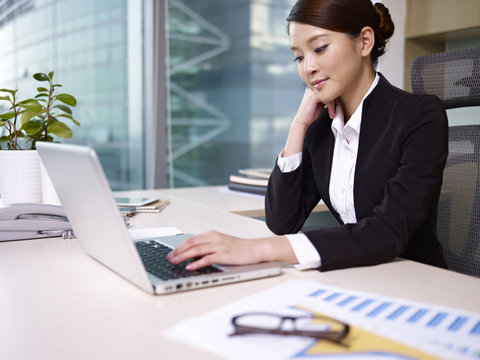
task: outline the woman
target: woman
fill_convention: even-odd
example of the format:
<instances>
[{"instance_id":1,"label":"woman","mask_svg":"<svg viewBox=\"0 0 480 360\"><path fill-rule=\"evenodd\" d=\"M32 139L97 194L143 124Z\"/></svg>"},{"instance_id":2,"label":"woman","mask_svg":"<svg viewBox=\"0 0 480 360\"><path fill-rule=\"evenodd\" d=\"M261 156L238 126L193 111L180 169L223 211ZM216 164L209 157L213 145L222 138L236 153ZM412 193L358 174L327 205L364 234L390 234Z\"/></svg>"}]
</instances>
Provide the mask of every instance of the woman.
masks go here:
<instances>
[{"instance_id":1,"label":"woman","mask_svg":"<svg viewBox=\"0 0 480 360\"><path fill-rule=\"evenodd\" d=\"M386 42L393 33L394 26L388 11L383 4L372 5L371 0L298 0L287 18L291 45L300 76L307 86L301 104L292 122L285 146L278 158L269 181L265 203L267 225L275 234L292 234L252 240L241 239L214 232L205 233L188 239L169 255L171 263L179 263L187 259L196 258L187 268L193 270L213 263L234 264L248 264L266 261L279 261L296 265L299 269L316 268L322 271L353 266L378 264L389 261L398 256L441 267L446 267L441 246L436 235L437 207L447 153L448 129L446 114L440 101L434 96L410 94L394 87L374 69L378 58L383 54ZM337 227L309 231L297 234L312 210L322 199L341 224Z\"/></svg>"}]
</instances>

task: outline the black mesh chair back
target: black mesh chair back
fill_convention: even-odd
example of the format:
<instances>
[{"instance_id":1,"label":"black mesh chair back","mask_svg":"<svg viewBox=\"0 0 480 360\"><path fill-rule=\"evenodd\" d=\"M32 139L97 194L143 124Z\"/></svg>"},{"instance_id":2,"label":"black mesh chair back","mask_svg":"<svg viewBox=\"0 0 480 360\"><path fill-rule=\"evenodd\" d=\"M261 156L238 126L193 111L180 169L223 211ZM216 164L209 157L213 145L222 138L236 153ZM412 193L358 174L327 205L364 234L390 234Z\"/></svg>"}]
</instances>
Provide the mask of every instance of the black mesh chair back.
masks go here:
<instances>
[{"instance_id":1,"label":"black mesh chair back","mask_svg":"<svg viewBox=\"0 0 480 360\"><path fill-rule=\"evenodd\" d=\"M416 58L412 63L410 69L410 80L413 93L422 94L431 94L435 95L441 99L447 109L480 105L480 47L465 49L427 55Z\"/></svg>"},{"instance_id":2,"label":"black mesh chair back","mask_svg":"<svg viewBox=\"0 0 480 360\"><path fill-rule=\"evenodd\" d=\"M449 153L443 179L442 191L438 212L438 237L443 246L447 264L451 270L474 276L480 277L480 118L476 120L479 125L449 126ZM413 93L427 94L433 94L439 97L447 109L471 106L480 106L480 47L434 54L419 57L413 61L410 70L410 78Z\"/></svg>"},{"instance_id":3,"label":"black mesh chair back","mask_svg":"<svg viewBox=\"0 0 480 360\"><path fill-rule=\"evenodd\" d=\"M437 229L439 238L443 246L447 264L451 270L480 277L480 183L479 179L480 171L480 125L466 125L464 126L454 126L449 128L449 153L443 179L442 191L439 204Z\"/></svg>"}]
</instances>

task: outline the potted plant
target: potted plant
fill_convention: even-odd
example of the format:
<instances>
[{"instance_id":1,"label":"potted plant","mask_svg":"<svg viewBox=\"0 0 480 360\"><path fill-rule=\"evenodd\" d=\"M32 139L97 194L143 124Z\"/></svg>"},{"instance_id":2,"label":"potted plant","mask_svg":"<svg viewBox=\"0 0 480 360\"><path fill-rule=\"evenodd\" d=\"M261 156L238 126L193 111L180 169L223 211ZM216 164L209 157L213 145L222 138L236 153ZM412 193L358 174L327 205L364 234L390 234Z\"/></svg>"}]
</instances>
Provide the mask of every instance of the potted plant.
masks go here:
<instances>
[{"instance_id":1,"label":"potted plant","mask_svg":"<svg viewBox=\"0 0 480 360\"><path fill-rule=\"evenodd\" d=\"M36 96L19 102L17 90L0 88L0 102L7 105L7 110L0 114L0 189L1 199L4 205L19 202L42 202L42 188L40 172L40 160L35 149L37 141L44 141L51 142L55 141L54 136L61 138L72 138L72 130L62 119L72 121L75 125L79 125L78 121L74 119L71 108L76 106L77 101L72 95L65 93L56 94L56 89L62 86L53 82L54 72L47 73L37 73L33 75L34 79L40 82L48 83L48 85L38 87Z\"/></svg>"}]
</instances>

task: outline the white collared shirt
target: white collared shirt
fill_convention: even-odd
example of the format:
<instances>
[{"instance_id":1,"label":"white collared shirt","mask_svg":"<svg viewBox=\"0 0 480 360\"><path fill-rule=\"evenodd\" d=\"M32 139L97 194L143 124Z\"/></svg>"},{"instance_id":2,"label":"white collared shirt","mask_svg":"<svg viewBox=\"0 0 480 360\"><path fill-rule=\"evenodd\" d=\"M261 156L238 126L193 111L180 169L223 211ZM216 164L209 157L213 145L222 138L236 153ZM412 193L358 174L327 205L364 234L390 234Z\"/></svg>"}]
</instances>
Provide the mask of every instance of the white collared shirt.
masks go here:
<instances>
[{"instance_id":1,"label":"white collared shirt","mask_svg":"<svg viewBox=\"0 0 480 360\"><path fill-rule=\"evenodd\" d=\"M330 179L329 195L333 207L339 214L344 223L357 223L356 217L353 191L354 183L354 178L358 148L364 99L368 96L378 83L380 78L377 73L374 81L359 105L345 125L343 110L341 106L337 106L334 119L333 118L331 128L335 138L335 142ZM313 245L303 233L285 235L287 236L299 262L295 267L300 270L313 268L317 268L321 266L321 257ZM277 164L282 172L289 172L293 171L300 166L302 158L302 152L284 158L280 156L283 152L277 158Z\"/></svg>"}]
</instances>

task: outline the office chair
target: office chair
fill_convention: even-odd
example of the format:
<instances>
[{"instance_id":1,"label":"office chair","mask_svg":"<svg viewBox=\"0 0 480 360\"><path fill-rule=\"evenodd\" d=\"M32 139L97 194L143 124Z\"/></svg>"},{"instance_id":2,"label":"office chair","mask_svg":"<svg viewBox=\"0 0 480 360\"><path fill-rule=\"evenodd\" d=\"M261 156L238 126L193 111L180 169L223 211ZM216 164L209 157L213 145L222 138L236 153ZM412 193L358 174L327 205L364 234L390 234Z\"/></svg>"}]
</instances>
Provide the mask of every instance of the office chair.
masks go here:
<instances>
[{"instance_id":1,"label":"office chair","mask_svg":"<svg viewBox=\"0 0 480 360\"><path fill-rule=\"evenodd\" d=\"M480 278L480 123L480 117L477 125L449 126L449 153L443 179L442 191L438 211L438 237L443 246L447 265L452 270ZM412 63L410 69L410 78L413 93L422 94L433 94L440 98L447 109L474 106L480 106L480 47L468 49L451 51L422 56L415 59Z\"/></svg>"}]
</instances>

